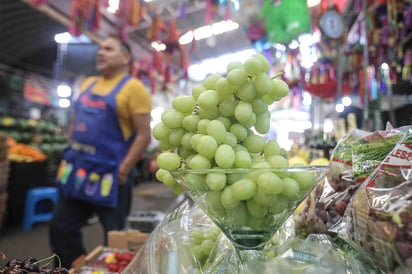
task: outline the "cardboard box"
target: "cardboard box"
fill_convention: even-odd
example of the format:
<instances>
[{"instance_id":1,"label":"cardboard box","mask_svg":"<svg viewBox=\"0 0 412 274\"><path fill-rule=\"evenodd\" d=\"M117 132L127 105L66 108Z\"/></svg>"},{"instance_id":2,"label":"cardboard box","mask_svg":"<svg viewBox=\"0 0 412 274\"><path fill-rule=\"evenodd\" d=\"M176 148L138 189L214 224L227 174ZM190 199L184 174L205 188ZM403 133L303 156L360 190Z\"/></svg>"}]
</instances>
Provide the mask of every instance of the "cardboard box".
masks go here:
<instances>
[{"instance_id":1,"label":"cardboard box","mask_svg":"<svg viewBox=\"0 0 412 274\"><path fill-rule=\"evenodd\" d=\"M147 233L144 233L138 230L129 229L131 230L121 231L109 231L108 234L108 246L112 248L123 249L124 249L137 252L149 236L151 234Z\"/></svg>"}]
</instances>

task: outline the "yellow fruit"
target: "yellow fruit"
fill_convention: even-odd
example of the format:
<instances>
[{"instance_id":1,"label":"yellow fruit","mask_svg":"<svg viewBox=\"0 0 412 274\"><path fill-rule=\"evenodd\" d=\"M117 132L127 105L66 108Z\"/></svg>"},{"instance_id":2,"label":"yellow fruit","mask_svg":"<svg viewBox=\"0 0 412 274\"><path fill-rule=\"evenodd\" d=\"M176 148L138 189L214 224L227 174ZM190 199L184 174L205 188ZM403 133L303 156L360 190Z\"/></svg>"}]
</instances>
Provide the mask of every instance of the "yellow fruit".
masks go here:
<instances>
[{"instance_id":1,"label":"yellow fruit","mask_svg":"<svg viewBox=\"0 0 412 274\"><path fill-rule=\"evenodd\" d=\"M292 166L296 164L301 164L306 165L309 163L306 160L301 157L297 156L295 156L290 158L289 159L289 165Z\"/></svg>"},{"instance_id":2,"label":"yellow fruit","mask_svg":"<svg viewBox=\"0 0 412 274\"><path fill-rule=\"evenodd\" d=\"M328 166L330 163L328 159L323 157L320 158L318 158L313 160L308 164L311 165L324 166Z\"/></svg>"}]
</instances>

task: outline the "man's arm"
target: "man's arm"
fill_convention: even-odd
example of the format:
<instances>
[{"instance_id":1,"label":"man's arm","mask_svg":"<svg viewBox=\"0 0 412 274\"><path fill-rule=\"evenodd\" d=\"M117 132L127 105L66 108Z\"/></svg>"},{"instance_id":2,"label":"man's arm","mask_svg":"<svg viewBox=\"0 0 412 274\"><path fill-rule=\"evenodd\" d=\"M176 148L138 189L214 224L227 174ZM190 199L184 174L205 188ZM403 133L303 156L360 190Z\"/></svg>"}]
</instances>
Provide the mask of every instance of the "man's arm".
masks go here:
<instances>
[{"instance_id":1,"label":"man's arm","mask_svg":"<svg viewBox=\"0 0 412 274\"><path fill-rule=\"evenodd\" d=\"M137 161L141 159L145 151L151 140L150 116L150 112L146 114L137 114L132 116L132 121L134 130L137 134L134 140L131 145L127 154L120 166L118 175L119 183L123 183L127 181L127 177L132 169L136 165Z\"/></svg>"}]
</instances>

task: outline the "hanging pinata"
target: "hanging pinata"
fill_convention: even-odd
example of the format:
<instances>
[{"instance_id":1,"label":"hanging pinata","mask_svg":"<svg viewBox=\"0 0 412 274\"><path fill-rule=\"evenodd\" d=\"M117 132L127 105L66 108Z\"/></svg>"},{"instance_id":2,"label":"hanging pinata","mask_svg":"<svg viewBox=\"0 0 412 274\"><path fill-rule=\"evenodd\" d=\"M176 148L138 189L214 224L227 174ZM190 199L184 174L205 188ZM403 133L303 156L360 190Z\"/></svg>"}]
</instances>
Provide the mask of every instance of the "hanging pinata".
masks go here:
<instances>
[{"instance_id":1,"label":"hanging pinata","mask_svg":"<svg viewBox=\"0 0 412 274\"><path fill-rule=\"evenodd\" d=\"M102 17L99 6L99 0L73 0L71 8L71 13L70 17L71 19L71 23L69 29L70 34L74 36L80 36L83 31L86 30L94 31L99 29L101 24L101 17Z\"/></svg>"},{"instance_id":2,"label":"hanging pinata","mask_svg":"<svg viewBox=\"0 0 412 274\"><path fill-rule=\"evenodd\" d=\"M265 21L266 25L266 29L268 36L268 40L273 43L287 44L298 37L299 35L310 32L310 14L306 0L266 0L261 10L260 15Z\"/></svg>"}]
</instances>

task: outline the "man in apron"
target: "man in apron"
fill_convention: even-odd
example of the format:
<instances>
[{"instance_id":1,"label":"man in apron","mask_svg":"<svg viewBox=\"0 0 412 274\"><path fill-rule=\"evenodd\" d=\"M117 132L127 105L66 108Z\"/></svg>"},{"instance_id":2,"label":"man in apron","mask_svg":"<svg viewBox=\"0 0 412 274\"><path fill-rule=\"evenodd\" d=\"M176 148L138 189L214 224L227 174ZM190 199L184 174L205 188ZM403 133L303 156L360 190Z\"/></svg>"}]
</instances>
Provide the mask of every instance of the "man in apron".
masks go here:
<instances>
[{"instance_id":1,"label":"man in apron","mask_svg":"<svg viewBox=\"0 0 412 274\"><path fill-rule=\"evenodd\" d=\"M81 230L91 215L95 214L99 217L104 233L105 245L107 241L107 232L111 230L120 230L124 228L131 203L131 197L133 182L132 174L138 160L141 159L150 141L150 122L151 100L147 91L142 83L128 74L131 57L130 47L126 44L113 36L103 41L97 54L97 61L96 68L102 74L98 77L90 77L85 80L80 89L81 93L74 105L74 115L69 131L69 146L64 152L64 156L58 171L56 182L59 189L59 199L54 211L54 215L51 221L49 234L51 248L59 257L63 267L70 268L73 261L81 255L86 253L83 243Z\"/></svg>"}]
</instances>

